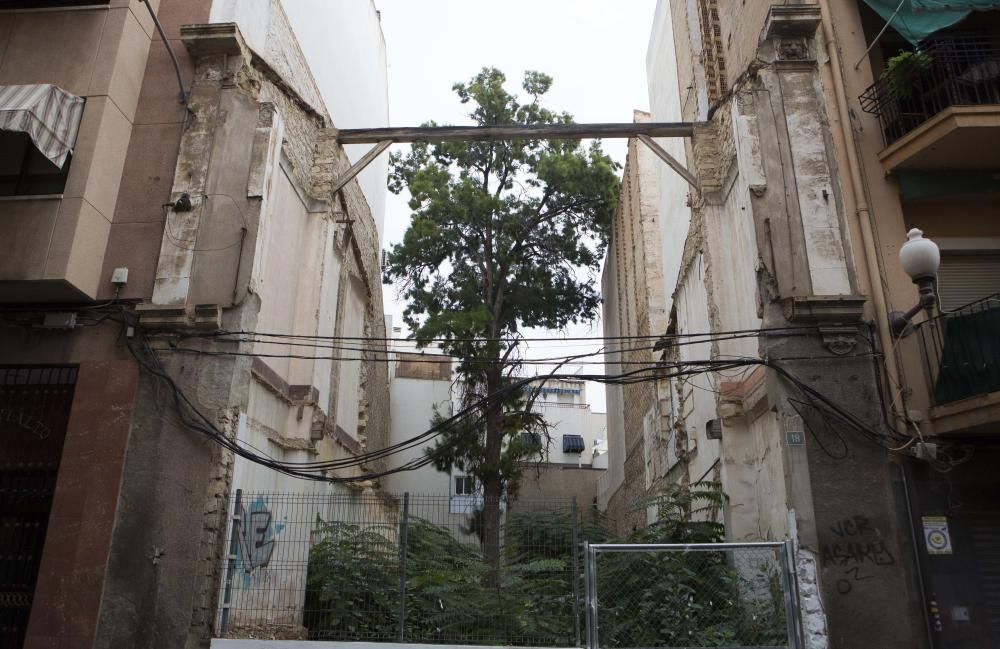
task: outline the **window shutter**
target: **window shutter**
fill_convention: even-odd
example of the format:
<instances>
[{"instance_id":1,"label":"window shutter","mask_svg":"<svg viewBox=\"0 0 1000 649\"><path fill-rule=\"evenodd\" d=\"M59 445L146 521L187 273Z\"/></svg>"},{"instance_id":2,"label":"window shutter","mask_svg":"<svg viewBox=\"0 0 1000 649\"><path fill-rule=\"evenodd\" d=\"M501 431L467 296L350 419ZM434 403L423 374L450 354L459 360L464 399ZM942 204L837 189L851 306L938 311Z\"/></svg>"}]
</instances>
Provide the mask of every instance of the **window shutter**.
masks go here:
<instances>
[{"instance_id":1,"label":"window shutter","mask_svg":"<svg viewBox=\"0 0 1000 649\"><path fill-rule=\"evenodd\" d=\"M946 312L955 310L970 303L1000 292L1000 251L980 251L967 253L943 252L938 275L938 289L941 310Z\"/></svg>"}]
</instances>

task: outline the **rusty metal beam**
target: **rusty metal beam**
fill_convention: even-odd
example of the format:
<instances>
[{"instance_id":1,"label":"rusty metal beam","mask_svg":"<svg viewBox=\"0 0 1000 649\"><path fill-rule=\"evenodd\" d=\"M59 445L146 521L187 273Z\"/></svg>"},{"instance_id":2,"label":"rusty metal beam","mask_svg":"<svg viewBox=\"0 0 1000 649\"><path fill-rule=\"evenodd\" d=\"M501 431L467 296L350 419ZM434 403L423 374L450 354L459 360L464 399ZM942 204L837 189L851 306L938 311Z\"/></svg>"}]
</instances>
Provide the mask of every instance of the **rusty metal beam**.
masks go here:
<instances>
[{"instance_id":1,"label":"rusty metal beam","mask_svg":"<svg viewBox=\"0 0 1000 649\"><path fill-rule=\"evenodd\" d=\"M337 179L332 188L331 194L335 194L342 189L345 185L362 171L369 164L392 144L392 140L381 140L360 159L355 163Z\"/></svg>"},{"instance_id":2,"label":"rusty metal beam","mask_svg":"<svg viewBox=\"0 0 1000 649\"><path fill-rule=\"evenodd\" d=\"M649 148L669 166L682 177L696 190L700 189L697 178L674 157L664 149L649 136L644 134L639 134L636 138Z\"/></svg>"},{"instance_id":3,"label":"rusty metal beam","mask_svg":"<svg viewBox=\"0 0 1000 649\"><path fill-rule=\"evenodd\" d=\"M429 142L506 140L515 139L578 139L629 138L644 135L651 137L690 137L693 133L694 124L688 122L666 123L645 122L637 123L552 124L495 126L451 126L351 129L340 129L336 138L341 145L373 143L389 140L398 143L425 141Z\"/></svg>"}]
</instances>

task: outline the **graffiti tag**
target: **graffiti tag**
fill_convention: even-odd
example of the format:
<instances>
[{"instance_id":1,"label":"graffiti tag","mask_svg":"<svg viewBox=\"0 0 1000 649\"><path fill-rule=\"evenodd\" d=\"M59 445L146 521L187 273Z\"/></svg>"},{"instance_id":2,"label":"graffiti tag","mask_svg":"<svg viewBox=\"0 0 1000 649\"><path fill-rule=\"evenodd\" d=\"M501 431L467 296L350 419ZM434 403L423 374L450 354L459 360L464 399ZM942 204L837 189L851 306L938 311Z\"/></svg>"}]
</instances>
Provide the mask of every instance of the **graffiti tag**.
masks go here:
<instances>
[{"instance_id":1,"label":"graffiti tag","mask_svg":"<svg viewBox=\"0 0 1000 649\"><path fill-rule=\"evenodd\" d=\"M841 578L836 581L836 588L840 594L848 594L853 588L855 583L873 578L872 570L896 564L895 558L877 530L865 516L856 515L841 520L829 529L833 536L832 542L828 542L821 547L821 566L840 569Z\"/></svg>"}]
</instances>

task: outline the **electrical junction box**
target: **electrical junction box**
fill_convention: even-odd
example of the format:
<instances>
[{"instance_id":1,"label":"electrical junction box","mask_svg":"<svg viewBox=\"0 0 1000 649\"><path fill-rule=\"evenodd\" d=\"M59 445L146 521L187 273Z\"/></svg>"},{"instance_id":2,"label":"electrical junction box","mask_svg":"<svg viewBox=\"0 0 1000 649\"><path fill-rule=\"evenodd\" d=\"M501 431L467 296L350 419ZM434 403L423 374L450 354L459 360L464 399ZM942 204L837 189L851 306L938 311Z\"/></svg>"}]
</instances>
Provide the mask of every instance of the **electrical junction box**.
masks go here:
<instances>
[{"instance_id":1,"label":"electrical junction box","mask_svg":"<svg viewBox=\"0 0 1000 649\"><path fill-rule=\"evenodd\" d=\"M76 312L50 312L45 314L41 327L48 329L71 329L75 327L77 316Z\"/></svg>"},{"instance_id":2,"label":"electrical junction box","mask_svg":"<svg viewBox=\"0 0 1000 649\"><path fill-rule=\"evenodd\" d=\"M123 285L127 284L128 278L128 272L129 272L127 267L119 267L114 270L111 279L111 283L117 285Z\"/></svg>"}]
</instances>

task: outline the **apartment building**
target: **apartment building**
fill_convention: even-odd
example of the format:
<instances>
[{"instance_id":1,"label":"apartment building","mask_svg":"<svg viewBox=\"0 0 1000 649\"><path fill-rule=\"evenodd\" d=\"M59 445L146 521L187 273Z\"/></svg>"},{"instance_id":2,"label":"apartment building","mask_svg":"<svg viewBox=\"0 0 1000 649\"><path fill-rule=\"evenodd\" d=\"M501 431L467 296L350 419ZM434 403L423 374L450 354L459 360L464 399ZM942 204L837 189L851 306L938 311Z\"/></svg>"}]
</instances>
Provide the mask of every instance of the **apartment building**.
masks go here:
<instances>
[{"instance_id":1,"label":"apartment building","mask_svg":"<svg viewBox=\"0 0 1000 649\"><path fill-rule=\"evenodd\" d=\"M658 141L698 178L694 186L632 145L604 281L609 335L663 334L663 372L692 360L747 361L744 368L709 374L699 386L685 376L634 389L640 399L609 388L610 478L618 464L622 477L608 483L600 499L614 513L628 497L666 483L717 477L730 498L723 514L731 540L795 540L805 647L986 647L999 639L996 556L1000 542L994 466L999 425L994 341L1000 336L996 241L995 186L1000 27L995 2L843 0L787 3L661 0L657 6L647 59L651 120L697 122L691 141ZM925 246L915 228L940 246L940 269L913 266L913 249ZM908 249L905 269L898 253L909 237Z\"/></svg>"},{"instance_id":2,"label":"apartment building","mask_svg":"<svg viewBox=\"0 0 1000 649\"><path fill-rule=\"evenodd\" d=\"M596 495L596 483L605 473L604 440L606 419L604 413L593 413L587 401L584 381L550 380L539 386L534 408L550 426L547 436L537 433L522 433L521 443L538 451L522 468L522 475L515 500L565 502L575 497L581 505L593 505ZM438 417L447 417L458 411L461 397L459 379L452 371L456 362L433 344L418 350L414 342L402 340L403 329L389 326L397 339L391 342L390 375L391 411L389 445L401 444L428 431ZM381 479L381 487L389 493L448 498L448 516L441 516L441 523L456 526L482 506L482 490L473 477L457 467L445 472L429 464L414 470L388 475ZM425 458L435 444L431 442L416 445L392 457L392 466L399 466Z\"/></svg>"},{"instance_id":3,"label":"apartment building","mask_svg":"<svg viewBox=\"0 0 1000 649\"><path fill-rule=\"evenodd\" d=\"M385 173L384 160L335 193L332 186L360 153L337 145L335 126L377 126L387 121L384 40L371 2L331 3L308 0L18 0L0 3L0 188L0 308L1 516L7 533L0 542L8 591L0 625L0 645L15 647L202 647L216 629L223 559L232 552L229 535L236 493L303 490L348 492L347 486L295 481L232 454L233 441L284 463L349 458L384 445L388 432L388 380L376 348L360 344L351 356L317 352L323 336L385 339L378 261ZM236 566L246 580L267 578L267 552L239 553ZM329 472L331 478L357 475L370 467ZM301 609L289 604L283 623L293 624ZM282 539L265 530L272 551Z\"/></svg>"}]
</instances>

